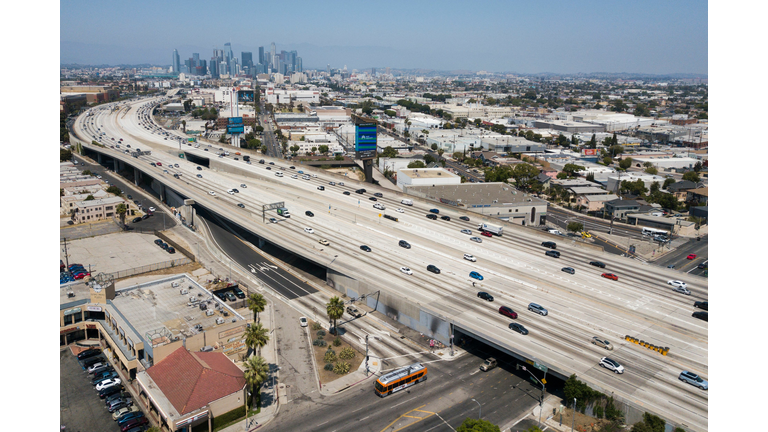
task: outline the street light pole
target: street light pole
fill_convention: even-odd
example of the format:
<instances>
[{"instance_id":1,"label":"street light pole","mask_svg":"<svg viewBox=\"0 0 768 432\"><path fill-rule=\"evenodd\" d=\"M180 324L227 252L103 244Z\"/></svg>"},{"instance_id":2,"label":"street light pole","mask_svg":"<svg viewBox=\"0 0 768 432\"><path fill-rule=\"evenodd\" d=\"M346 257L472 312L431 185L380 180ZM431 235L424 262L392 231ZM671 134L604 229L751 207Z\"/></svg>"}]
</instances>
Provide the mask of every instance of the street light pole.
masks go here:
<instances>
[{"instance_id":1,"label":"street light pole","mask_svg":"<svg viewBox=\"0 0 768 432\"><path fill-rule=\"evenodd\" d=\"M573 432L574 428L575 416L576 411L575 410L576 398L574 398L573 406L572 419L572 432Z\"/></svg>"},{"instance_id":2,"label":"street light pole","mask_svg":"<svg viewBox=\"0 0 768 432\"><path fill-rule=\"evenodd\" d=\"M472 401L476 401L474 402L478 403L479 409L479 421L482 417L482 407L480 403L473 398Z\"/></svg>"},{"instance_id":3,"label":"street light pole","mask_svg":"<svg viewBox=\"0 0 768 432\"><path fill-rule=\"evenodd\" d=\"M541 414L543 410L543 401L545 390L545 385L529 370L524 366L520 366L523 370L528 372L542 387L542 392L540 398L540 408L539 423L539 427L541 427Z\"/></svg>"}]
</instances>

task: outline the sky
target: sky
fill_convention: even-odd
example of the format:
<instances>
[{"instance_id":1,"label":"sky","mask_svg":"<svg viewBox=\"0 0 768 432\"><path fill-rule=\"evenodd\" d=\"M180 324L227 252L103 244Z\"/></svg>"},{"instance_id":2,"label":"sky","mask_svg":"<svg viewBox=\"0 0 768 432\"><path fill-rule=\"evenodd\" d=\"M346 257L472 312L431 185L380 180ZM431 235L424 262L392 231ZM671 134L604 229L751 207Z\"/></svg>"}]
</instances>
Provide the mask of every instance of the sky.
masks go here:
<instances>
[{"instance_id":1,"label":"sky","mask_svg":"<svg viewBox=\"0 0 768 432\"><path fill-rule=\"evenodd\" d=\"M86 0L72 0L60 2L60 63L101 64L142 64L170 65L173 49L178 49L182 60L197 52L205 59L210 59L214 48L221 48L229 41L237 57L242 50L258 53L258 47L276 43L277 50L297 50L305 69L332 67L355 69L391 67L405 69L460 70L529 73L589 73L593 72L666 74L677 73L708 74L708 6L706 1L544 1L395 1L379 2L296 0L290 2L222 1L150 1L110 2Z\"/></svg>"}]
</instances>

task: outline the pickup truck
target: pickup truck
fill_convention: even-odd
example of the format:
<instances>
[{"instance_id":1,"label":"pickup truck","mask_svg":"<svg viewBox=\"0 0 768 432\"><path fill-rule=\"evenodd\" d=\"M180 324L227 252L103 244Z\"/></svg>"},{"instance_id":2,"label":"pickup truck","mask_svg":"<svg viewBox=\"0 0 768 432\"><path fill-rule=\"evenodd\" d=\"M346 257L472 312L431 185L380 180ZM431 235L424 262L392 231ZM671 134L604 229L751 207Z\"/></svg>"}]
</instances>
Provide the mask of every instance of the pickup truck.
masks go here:
<instances>
[{"instance_id":1,"label":"pickup truck","mask_svg":"<svg viewBox=\"0 0 768 432\"><path fill-rule=\"evenodd\" d=\"M483 365L481 365L479 369L482 371L486 371L486 372L496 367L497 363L496 359L492 358L487 358Z\"/></svg>"},{"instance_id":2,"label":"pickup truck","mask_svg":"<svg viewBox=\"0 0 768 432\"><path fill-rule=\"evenodd\" d=\"M361 317L362 315L358 309L354 306L348 306L346 310L349 314L355 317Z\"/></svg>"}]
</instances>

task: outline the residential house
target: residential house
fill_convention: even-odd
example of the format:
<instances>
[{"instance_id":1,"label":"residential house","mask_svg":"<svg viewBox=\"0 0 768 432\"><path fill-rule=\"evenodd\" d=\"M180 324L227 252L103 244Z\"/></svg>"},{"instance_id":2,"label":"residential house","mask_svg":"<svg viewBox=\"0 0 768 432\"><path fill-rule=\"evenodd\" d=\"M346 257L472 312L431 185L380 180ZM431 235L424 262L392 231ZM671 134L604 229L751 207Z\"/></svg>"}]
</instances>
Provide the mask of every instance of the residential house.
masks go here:
<instances>
[{"instance_id":1,"label":"residential house","mask_svg":"<svg viewBox=\"0 0 768 432\"><path fill-rule=\"evenodd\" d=\"M686 202L696 202L700 205L708 205L708 187L703 187L701 188L693 189L687 191L687 195Z\"/></svg>"},{"instance_id":2,"label":"residential house","mask_svg":"<svg viewBox=\"0 0 768 432\"><path fill-rule=\"evenodd\" d=\"M614 199L614 200L605 202L604 205L605 212L610 216L615 218L622 219L629 213L638 213L641 207L641 204L634 200L630 200Z\"/></svg>"},{"instance_id":3,"label":"residential house","mask_svg":"<svg viewBox=\"0 0 768 432\"><path fill-rule=\"evenodd\" d=\"M697 188L699 186L695 183L687 180L683 180L672 184L667 187L667 191L675 196L679 202L685 202L687 198L687 191Z\"/></svg>"}]
</instances>

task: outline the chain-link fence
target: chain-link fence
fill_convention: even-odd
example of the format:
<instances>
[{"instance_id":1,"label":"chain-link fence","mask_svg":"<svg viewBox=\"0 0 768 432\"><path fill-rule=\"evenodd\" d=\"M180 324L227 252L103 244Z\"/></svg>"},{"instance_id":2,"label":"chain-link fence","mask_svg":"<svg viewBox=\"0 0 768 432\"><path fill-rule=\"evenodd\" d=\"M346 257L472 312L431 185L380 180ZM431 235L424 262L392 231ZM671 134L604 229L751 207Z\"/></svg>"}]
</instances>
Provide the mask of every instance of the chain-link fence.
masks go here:
<instances>
[{"instance_id":1,"label":"chain-link fence","mask_svg":"<svg viewBox=\"0 0 768 432\"><path fill-rule=\"evenodd\" d=\"M159 263L155 263L143 266L111 273L107 275L111 275L114 279L119 279L163 269L181 266L193 262L188 258L185 257Z\"/></svg>"}]
</instances>

